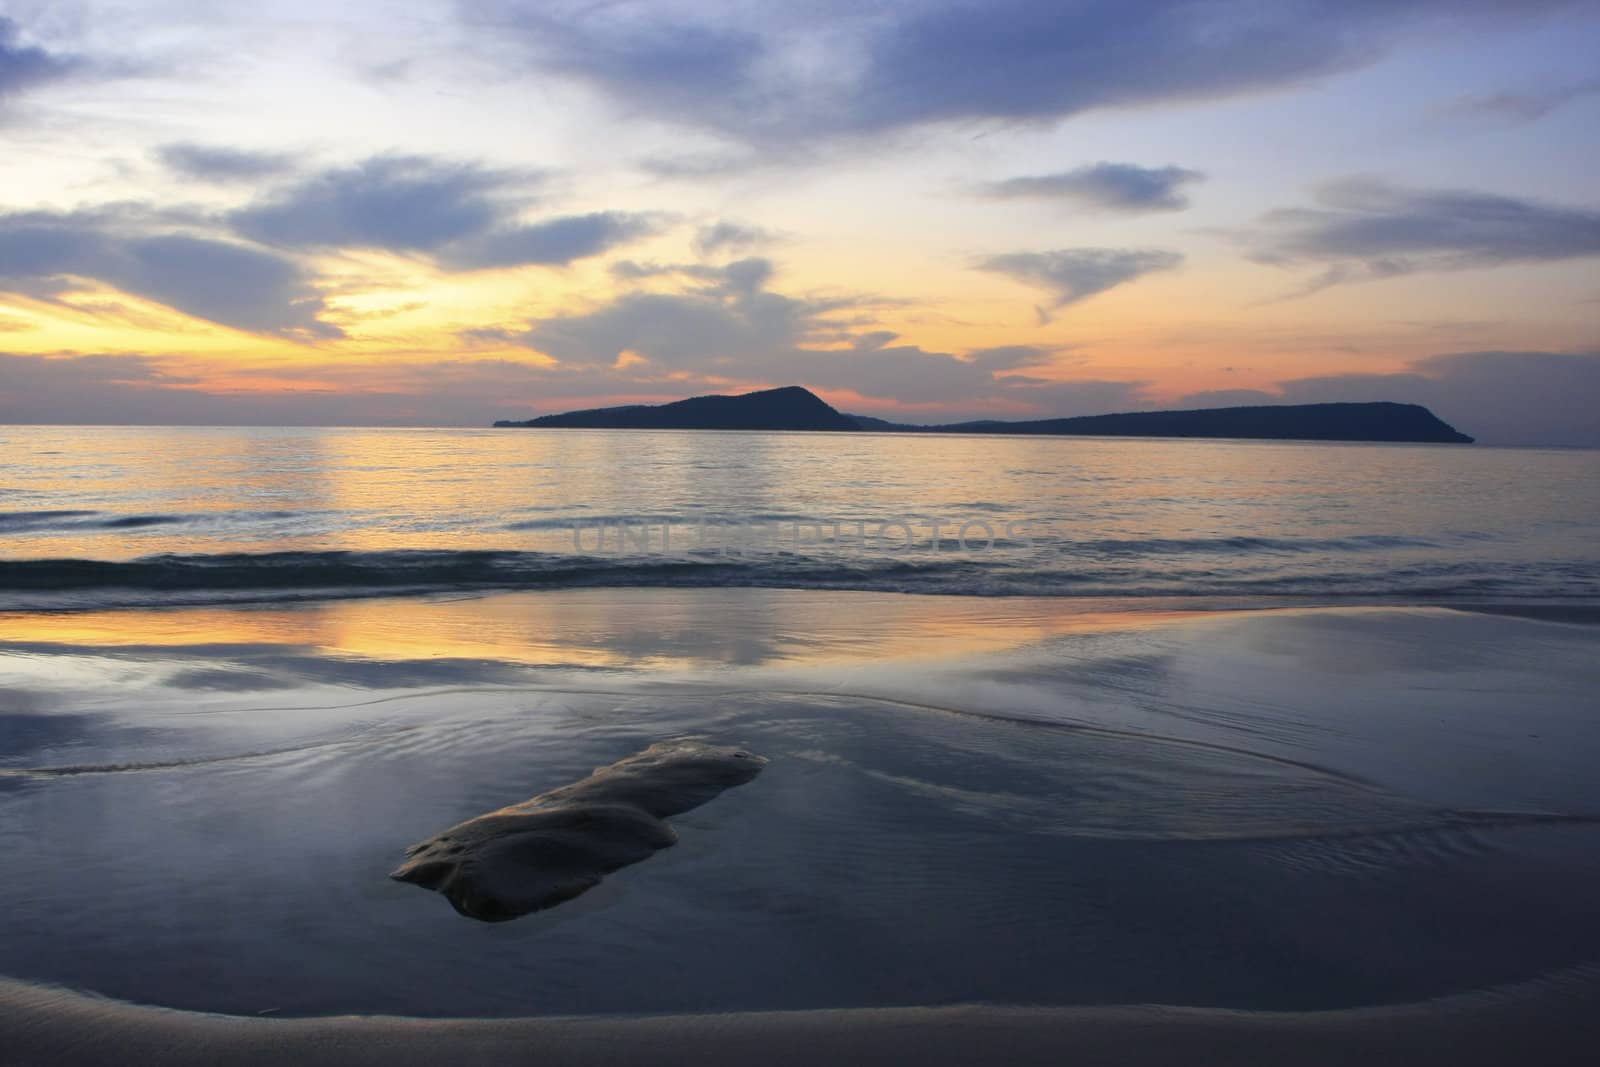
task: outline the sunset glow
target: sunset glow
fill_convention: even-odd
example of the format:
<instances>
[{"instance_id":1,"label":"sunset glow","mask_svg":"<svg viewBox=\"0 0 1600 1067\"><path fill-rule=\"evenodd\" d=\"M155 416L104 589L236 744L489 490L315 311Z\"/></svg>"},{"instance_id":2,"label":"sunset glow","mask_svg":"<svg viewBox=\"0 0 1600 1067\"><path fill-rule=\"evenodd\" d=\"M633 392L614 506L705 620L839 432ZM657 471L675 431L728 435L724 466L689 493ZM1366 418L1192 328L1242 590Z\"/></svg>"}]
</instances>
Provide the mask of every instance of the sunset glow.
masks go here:
<instances>
[{"instance_id":1,"label":"sunset glow","mask_svg":"<svg viewBox=\"0 0 1600 1067\"><path fill-rule=\"evenodd\" d=\"M410 5L402 18L377 4L221 8L200 19L184 4L12 3L0 17L0 132L8 154L0 223L0 421L468 425L573 408L801 383L846 410L892 418L1039 417L1155 407L1336 399L1414 400L1472 431L1495 409L1490 442L1593 443L1600 321L1595 55L1600 17L1593 3L1344 5L1312 1L1251 13L1231 3L1100 5L896 3L868 16L826 1L801 8L693 3Z\"/></svg>"}]
</instances>

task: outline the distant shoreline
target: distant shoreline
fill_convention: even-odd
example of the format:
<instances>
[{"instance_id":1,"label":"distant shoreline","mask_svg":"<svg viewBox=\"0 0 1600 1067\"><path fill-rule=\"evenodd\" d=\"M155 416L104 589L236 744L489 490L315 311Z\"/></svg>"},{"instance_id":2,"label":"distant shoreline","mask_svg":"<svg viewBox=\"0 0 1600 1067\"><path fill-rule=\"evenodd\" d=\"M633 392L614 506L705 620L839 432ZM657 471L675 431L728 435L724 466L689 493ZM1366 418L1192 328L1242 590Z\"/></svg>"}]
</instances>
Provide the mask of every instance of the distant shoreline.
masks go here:
<instances>
[{"instance_id":1,"label":"distant shoreline","mask_svg":"<svg viewBox=\"0 0 1600 1067\"><path fill-rule=\"evenodd\" d=\"M701 396L661 405L636 405L580 410L522 420L499 420L492 424L496 428L643 429L856 432L1020 435L1469 444L1475 441L1419 405L1387 402L1275 405L1124 413L1024 421L983 420L950 424L914 425L839 412L804 387L791 386L743 394Z\"/></svg>"}]
</instances>

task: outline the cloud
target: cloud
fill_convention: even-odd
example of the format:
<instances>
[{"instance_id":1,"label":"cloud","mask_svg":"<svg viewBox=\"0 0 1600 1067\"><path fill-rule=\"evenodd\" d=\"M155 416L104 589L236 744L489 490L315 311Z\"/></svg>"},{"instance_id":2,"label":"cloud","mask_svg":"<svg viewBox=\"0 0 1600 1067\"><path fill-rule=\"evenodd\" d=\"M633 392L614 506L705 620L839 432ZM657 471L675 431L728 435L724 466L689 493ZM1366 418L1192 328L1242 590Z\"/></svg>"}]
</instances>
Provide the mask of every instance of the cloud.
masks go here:
<instances>
[{"instance_id":1,"label":"cloud","mask_svg":"<svg viewBox=\"0 0 1600 1067\"><path fill-rule=\"evenodd\" d=\"M801 139L879 133L917 125L963 121L1048 122L1096 109L1154 105L1280 90L1371 64L1408 33L1466 20L1525 18L1568 5L1558 0L1533 0L1513 6L1488 0L1415 0L1404 5L1365 0L1302 0L1289 4L1246 4L1233 0L1151 0L1129 5L1096 0L898 0L862 6L828 0L806 5L593 4L555 0L502 0L491 5L459 3L463 18L522 66L585 84L621 104L631 114L702 128L747 143L774 145Z\"/></svg>"},{"instance_id":2,"label":"cloud","mask_svg":"<svg viewBox=\"0 0 1600 1067\"><path fill-rule=\"evenodd\" d=\"M497 42L519 45L522 59L545 71L594 84L631 103L657 111L683 111L712 105L723 111L738 107L738 97L754 91L758 65L767 47L758 32L696 21L677 13L640 15L638 5L583 5L537 2L511 3L458 5L471 24L493 35Z\"/></svg>"},{"instance_id":3,"label":"cloud","mask_svg":"<svg viewBox=\"0 0 1600 1067\"><path fill-rule=\"evenodd\" d=\"M1177 409L1246 406L1254 406L1286 403L1283 393L1253 389L1225 389L1201 391L1184 395L1171 406Z\"/></svg>"},{"instance_id":4,"label":"cloud","mask_svg":"<svg viewBox=\"0 0 1600 1067\"><path fill-rule=\"evenodd\" d=\"M428 254L448 270L471 270L524 265L565 265L660 231L670 220L665 214L607 211L521 223L516 216L541 176L532 172L494 171L475 165L419 156L379 156L352 166L324 171L230 215L227 220L238 233L264 244L287 249L377 248L395 252Z\"/></svg>"},{"instance_id":5,"label":"cloud","mask_svg":"<svg viewBox=\"0 0 1600 1067\"><path fill-rule=\"evenodd\" d=\"M355 166L327 171L309 178L263 202L235 211L229 221L241 234L263 243L288 248L374 247L398 251L432 251L452 241L480 234L490 228L504 213L492 196L512 181L512 176L469 165L416 156L385 156L369 159Z\"/></svg>"},{"instance_id":6,"label":"cloud","mask_svg":"<svg viewBox=\"0 0 1600 1067\"><path fill-rule=\"evenodd\" d=\"M0 215L0 287L37 294L57 289L65 277L89 278L204 320L243 330L281 335L294 339L339 336L339 329L318 320L324 304L297 263L281 255L232 242L178 232L150 232L146 215L134 205L116 209L66 214L39 212Z\"/></svg>"},{"instance_id":7,"label":"cloud","mask_svg":"<svg viewBox=\"0 0 1600 1067\"><path fill-rule=\"evenodd\" d=\"M1600 353L1498 352L1449 353L1412 362L1409 373L1392 375L1345 375L1295 380L1282 384L1284 396L1293 402L1356 399L1394 399L1422 403L1459 428L1489 444L1543 444L1600 447L1600 424L1593 415L1600 402Z\"/></svg>"},{"instance_id":8,"label":"cloud","mask_svg":"<svg viewBox=\"0 0 1600 1067\"><path fill-rule=\"evenodd\" d=\"M636 213L607 211L557 218L534 224L493 231L446 246L441 251L440 262L454 269L477 269L523 265L566 265L576 260L601 254L616 247L659 232L667 222L667 216L657 213Z\"/></svg>"},{"instance_id":9,"label":"cloud","mask_svg":"<svg viewBox=\"0 0 1600 1067\"><path fill-rule=\"evenodd\" d=\"M1345 374L1293 379L1279 383L1276 392L1242 390L1191 394L1178 401L1179 407L1259 403L1307 403L1384 400L1422 404L1449 423L1485 444L1600 447L1600 423L1593 415L1600 402L1600 353L1573 353L1488 351L1441 354L1412 362L1405 371L1388 374Z\"/></svg>"},{"instance_id":10,"label":"cloud","mask_svg":"<svg viewBox=\"0 0 1600 1067\"><path fill-rule=\"evenodd\" d=\"M956 354L929 351L898 341L894 333L875 328L863 314L872 303L864 298L783 295L768 288L774 272L771 262L754 256L722 266L630 264L625 275L681 278L688 286L677 292L628 291L591 310L541 319L515 340L557 361L556 374L605 375L610 393L636 391L641 383L682 396L688 382L701 381L714 391L718 382L800 384L823 390L848 391L865 397L972 411L999 404L1036 412L1030 390L1039 380L1014 376L1016 370L1048 364L1055 350L1030 346L1009 346ZM1111 385L1127 398L1135 395L1143 383L1131 382Z\"/></svg>"},{"instance_id":11,"label":"cloud","mask_svg":"<svg viewBox=\"0 0 1600 1067\"><path fill-rule=\"evenodd\" d=\"M0 14L0 105L10 98L40 85L67 77L82 68L82 62L78 58L54 54L38 46L21 44L18 23Z\"/></svg>"},{"instance_id":12,"label":"cloud","mask_svg":"<svg viewBox=\"0 0 1600 1067\"><path fill-rule=\"evenodd\" d=\"M1152 272L1174 269L1184 261L1179 253L1153 249L1124 250L1097 248L1079 248L1039 252L1017 252L986 257L975 263L975 269L1002 274L1052 294L1054 308L1064 307Z\"/></svg>"},{"instance_id":13,"label":"cloud","mask_svg":"<svg viewBox=\"0 0 1600 1067\"><path fill-rule=\"evenodd\" d=\"M662 180L696 181L721 179L744 173L770 162L763 157L740 153L700 153L646 157L638 160L635 165L644 172Z\"/></svg>"},{"instance_id":14,"label":"cloud","mask_svg":"<svg viewBox=\"0 0 1600 1067\"><path fill-rule=\"evenodd\" d=\"M265 152L189 143L172 143L157 148L157 156L167 168L185 179L213 182L251 181L278 176L291 171L294 165L293 157L287 153Z\"/></svg>"},{"instance_id":15,"label":"cloud","mask_svg":"<svg viewBox=\"0 0 1600 1067\"><path fill-rule=\"evenodd\" d=\"M667 367L760 373L758 368L742 365L745 360L757 360L808 342L836 339L841 329L826 317L843 306L836 302L797 299L759 289L772 270L765 260L744 260L698 276L713 279L710 284L682 293L629 292L588 313L552 317L535 324L523 337L525 343L564 364L582 366L611 365L626 351Z\"/></svg>"},{"instance_id":16,"label":"cloud","mask_svg":"<svg viewBox=\"0 0 1600 1067\"><path fill-rule=\"evenodd\" d=\"M1441 117L1488 118L1514 122L1532 122L1579 99L1600 94L1600 78L1534 91L1464 95L1442 106L1435 112Z\"/></svg>"},{"instance_id":17,"label":"cloud","mask_svg":"<svg viewBox=\"0 0 1600 1067\"><path fill-rule=\"evenodd\" d=\"M933 405L910 417L874 403L872 368L858 374L851 362L859 353L835 353L832 361L809 369L803 356L793 365L776 367L784 376L735 378L681 371L669 375L649 366L553 368L536 362L499 358L337 363L237 369L244 375L276 375L286 382L275 390L230 389L226 380L200 381L182 371L183 364L171 358L134 355L0 355L0 422L228 425L483 425L497 418L525 418L535 412L626 402L659 402L693 395L799 382L816 388L856 392L869 398L862 406L911 421L953 420L995 414L980 398L959 393L974 380L955 365L944 390L922 389ZM1139 398L1143 382L1083 382L1037 384L1025 392L986 386L1021 416L1082 414L1149 405ZM964 361L911 348L888 359L943 367Z\"/></svg>"},{"instance_id":18,"label":"cloud","mask_svg":"<svg viewBox=\"0 0 1600 1067\"><path fill-rule=\"evenodd\" d=\"M169 374L153 357L127 354L106 354L84 355L73 353L44 356L0 352L0 364L7 372L1 377L8 391L20 391L44 385L76 387L93 383L124 385L152 383L185 384L193 379Z\"/></svg>"},{"instance_id":19,"label":"cloud","mask_svg":"<svg viewBox=\"0 0 1600 1067\"><path fill-rule=\"evenodd\" d=\"M1101 162L1061 173L1012 178L979 186L978 194L991 199L1053 199L1074 201L1082 205L1126 213L1178 211L1189 207L1189 200L1181 191L1182 186L1204 180L1202 172L1174 166L1147 168L1132 164Z\"/></svg>"},{"instance_id":20,"label":"cloud","mask_svg":"<svg viewBox=\"0 0 1600 1067\"><path fill-rule=\"evenodd\" d=\"M725 220L699 227L694 239L694 249L703 259L726 253L739 254L746 253L776 241L776 236L763 228Z\"/></svg>"},{"instance_id":21,"label":"cloud","mask_svg":"<svg viewBox=\"0 0 1600 1067\"><path fill-rule=\"evenodd\" d=\"M255 203L219 216L200 210L127 202L73 212L23 212L0 214L0 288L50 301L69 289L73 278L91 279L195 317L239 329L301 340L342 336L340 329L320 319L327 310L302 259L304 253L352 247L425 254L447 270L471 270L532 264L561 266L659 232L674 220L663 213L606 211L527 222L518 221L519 196L537 176L421 157L385 156L307 176ZM287 158L185 145L168 145L161 152L168 164L196 175L233 178L289 165Z\"/></svg>"},{"instance_id":22,"label":"cloud","mask_svg":"<svg viewBox=\"0 0 1600 1067\"><path fill-rule=\"evenodd\" d=\"M237 368L245 376L275 376L285 383L273 390L231 388L226 377L200 379L184 370L185 362L171 357L123 354L77 354L25 355L0 352L0 422L209 425L483 425L495 418L520 415L526 408L513 397L592 396L605 387L598 379L554 378L537 363L498 359L446 359L378 365L364 362Z\"/></svg>"},{"instance_id":23,"label":"cloud","mask_svg":"<svg viewBox=\"0 0 1600 1067\"><path fill-rule=\"evenodd\" d=\"M1351 178L1322 187L1317 208L1279 210L1264 216L1255 234L1249 236L1255 261L1279 265L1324 264L1326 269L1309 287L1312 291L1332 285L1420 272L1491 267L1514 263L1545 262L1600 255L1600 211L1551 205L1507 196L1461 190L1401 188L1374 178Z\"/></svg>"}]
</instances>

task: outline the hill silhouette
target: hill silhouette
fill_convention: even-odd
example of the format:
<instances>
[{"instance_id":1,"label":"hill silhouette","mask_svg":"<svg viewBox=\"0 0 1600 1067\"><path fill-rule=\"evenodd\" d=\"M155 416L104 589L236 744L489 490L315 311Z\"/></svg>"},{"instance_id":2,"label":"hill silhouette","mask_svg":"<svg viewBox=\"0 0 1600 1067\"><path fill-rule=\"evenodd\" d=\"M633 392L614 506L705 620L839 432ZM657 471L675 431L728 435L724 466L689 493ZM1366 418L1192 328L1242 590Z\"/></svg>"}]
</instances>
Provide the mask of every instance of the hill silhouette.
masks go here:
<instances>
[{"instance_id":1,"label":"hill silhouette","mask_svg":"<svg viewBox=\"0 0 1600 1067\"><path fill-rule=\"evenodd\" d=\"M734 396L708 395L661 405L635 405L581 410L520 421L503 420L493 424L499 427L567 428L675 429L855 431L861 429L851 417L842 414L803 387L790 386Z\"/></svg>"},{"instance_id":2,"label":"hill silhouette","mask_svg":"<svg viewBox=\"0 0 1600 1067\"><path fill-rule=\"evenodd\" d=\"M1423 406L1385 401L1253 406L1123 413L1025 421L984 420L942 425L901 424L877 418L842 414L804 387L791 386L734 396L710 395L659 405L635 405L581 410L520 421L496 421L496 427L735 430L812 430L927 433L1081 435L1439 443L1471 443L1474 439L1454 429Z\"/></svg>"},{"instance_id":3,"label":"hill silhouette","mask_svg":"<svg viewBox=\"0 0 1600 1067\"><path fill-rule=\"evenodd\" d=\"M913 428L925 432L1276 439L1393 442L1471 443L1473 438L1459 432L1421 405L1390 402L1340 402L1299 405L1271 405L1109 414L1055 419L1008 422L993 420Z\"/></svg>"}]
</instances>

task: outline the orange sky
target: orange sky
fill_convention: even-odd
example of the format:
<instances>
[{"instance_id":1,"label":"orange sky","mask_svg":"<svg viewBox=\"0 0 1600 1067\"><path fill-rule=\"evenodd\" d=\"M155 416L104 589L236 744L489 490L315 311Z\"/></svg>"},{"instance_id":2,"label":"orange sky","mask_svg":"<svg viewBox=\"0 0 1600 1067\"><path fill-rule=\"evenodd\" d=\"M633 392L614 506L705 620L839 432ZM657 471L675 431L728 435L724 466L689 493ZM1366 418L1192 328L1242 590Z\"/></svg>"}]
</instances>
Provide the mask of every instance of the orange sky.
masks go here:
<instances>
[{"instance_id":1,"label":"orange sky","mask_svg":"<svg viewBox=\"0 0 1600 1067\"><path fill-rule=\"evenodd\" d=\"M905 53L882 28L845 19L831 30L856 62L831 73L802 61L809 31L777 8L732 12L694 3L624 4L628 17L572 12L560 25L518 5L496 34L445 5L389 19L375 3L180 17L177 5L0 23L0 129L10 159L0 225L0 418L16 421L259 421L469 424L572 407L795 382L851 410L892 417L1044 416L1170 404L1293 399L1312 389L1360 398L1393 388L1470 409L1452 353L1531 353L1545 360L1498 367L1512 381L1595 351L1600 330L1600 205L1593 196L1595 92L1585 79L1600 23L1590 11L1464 19L1424 4L1408 16L1326 11L1358 48L1294 71L1252 70L1180 35L1214 13L1219 41L1233 32L1219 4L1162 2L1125 27L1059 11L1017 47L1044 59L1098 33L1146 34L1152 56L1091 83L1070 72L920 96L909 89L952 48L973 64L999 58L938 28L963 16L936 3L899 12L902 38L924 42L928 55ZM727 90L762 103L735 109L672 64L690 27L732 64ZM1173 81L1162 47L1217 65L1203 89ZM1006 0L1024 26L1045 9ZM781 76L793 102L759 80ZM744 69L741 48L773 67Z\"/></svg>"}]
</instances>

